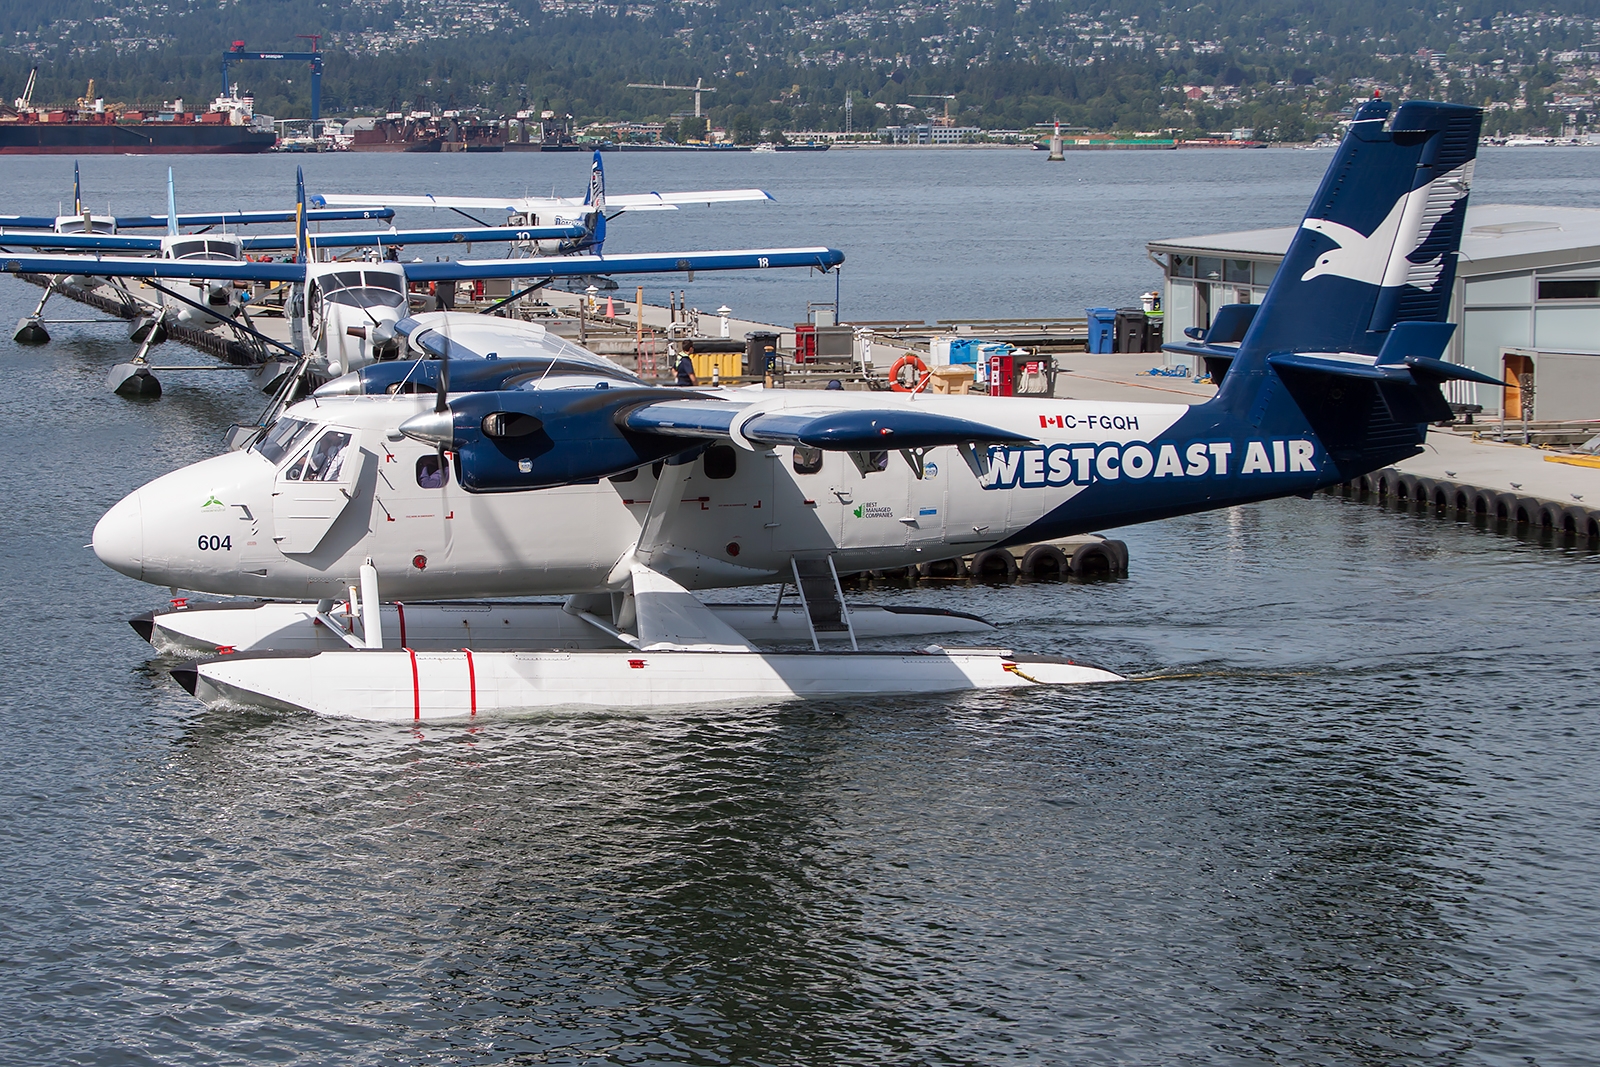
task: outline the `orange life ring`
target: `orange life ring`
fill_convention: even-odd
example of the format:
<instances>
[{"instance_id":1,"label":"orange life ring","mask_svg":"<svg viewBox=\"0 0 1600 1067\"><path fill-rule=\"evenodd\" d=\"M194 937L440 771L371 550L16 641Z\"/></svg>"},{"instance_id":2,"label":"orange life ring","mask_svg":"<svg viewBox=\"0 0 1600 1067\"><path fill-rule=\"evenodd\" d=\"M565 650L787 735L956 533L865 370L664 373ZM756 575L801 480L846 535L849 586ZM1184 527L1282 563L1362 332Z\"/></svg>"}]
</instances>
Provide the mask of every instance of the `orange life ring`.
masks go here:
<instances>
[{"instance_id":1,"label":"orange life ring","mask_svg":"<svg viewBox=\"0 0 1600 1067\"><path fill-rule=\"evenodd\" d=\"M913 353L905 353L892 367L889 373L891 391L914 392L919 391L926 382L928 368L918 356ZM900 379L900 371L908 365L914 366L919 377L915 388L902 385Z\"/></svg>"}]
</instances>

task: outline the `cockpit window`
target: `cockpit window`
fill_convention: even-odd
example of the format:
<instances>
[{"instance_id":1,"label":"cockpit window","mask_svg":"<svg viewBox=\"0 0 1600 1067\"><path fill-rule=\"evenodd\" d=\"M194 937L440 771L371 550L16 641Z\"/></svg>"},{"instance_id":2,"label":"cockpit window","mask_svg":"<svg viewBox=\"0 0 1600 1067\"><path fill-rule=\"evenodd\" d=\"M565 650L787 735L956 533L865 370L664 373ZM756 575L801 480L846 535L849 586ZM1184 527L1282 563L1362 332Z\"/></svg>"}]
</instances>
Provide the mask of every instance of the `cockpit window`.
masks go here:
<instances>
[{"instance_id":1,"label":"cockpit window","mask_svg":"<svg viewBox=\"0 0 1600 1067\"><path fill-rule=\"evenodd\" d=\"M327 482L340 480L352 435L347 432L329 430L321 434L305 458L303 473L298 480ZM293 472L285 477L293 478Z\"/></svg>"},{"instance_id":2,"label":"cockpit window","mask_svg":"<svg viewBox=\"0 0 1600 1067\"><path fill-rule=\"evenodd\" d=\"M313 425L302 420L281 418L269 427L267 431L252 448L275 466L307 438L314 429Z\"/></svg>"},{"instance_id":3,"label":"cockpit window","mask_svg":"<svg viewBox=\"0 0 1600 1067\"><path fill-rule=\"evenodd\" d=\"M382 306L387 307L402 307L406 301L401 279L393 273L378 271L347 270L334 272L319 278L320 286L328 302L362 308Z\"/></svg>"},{"instance_id":4,"label":"cockpit window","mask_svg":"<svg viewBox=\"0 0 1600 1067\"><path fill-rule=\"evenodd\" d=\"M176 260L238 260L241 255L241 246L231 241L214 239L197 239L193 240L175 242L170 246L172 258Z\"/></svg>"},{"instance_id":5,"label":"cockpit window","mask_svg":"<svg viewBox=\"0 0 1600 1067\"><path fill-rule=\"evenodd\" d=\"M416 464L416 479L419 486L425 489L443 488L448 482L448 468L437 453L428 453L418 458Z\"/></svg>"}]
</instances>

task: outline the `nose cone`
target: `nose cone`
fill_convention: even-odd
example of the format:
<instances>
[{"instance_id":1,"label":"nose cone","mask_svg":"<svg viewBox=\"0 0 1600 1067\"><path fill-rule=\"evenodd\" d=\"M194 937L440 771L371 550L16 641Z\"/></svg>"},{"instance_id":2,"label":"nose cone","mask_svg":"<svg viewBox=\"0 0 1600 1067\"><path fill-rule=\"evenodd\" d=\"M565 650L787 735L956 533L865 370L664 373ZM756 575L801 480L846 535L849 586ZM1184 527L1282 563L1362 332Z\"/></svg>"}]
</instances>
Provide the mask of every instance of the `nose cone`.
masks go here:
<instances>
[{"instance_id":1,"label":"nose cone","mask_svg":"<svg viewBox=\"0 0 1600 1067\"><path fill-rule=\"evenodd\" d=\"M92 539L94 551L101 561L114 570L133 578L143 580L144 537L143 520L140 493L136 491L125 497L111 508L96 525Z\"/></svg>"}]
</instances>

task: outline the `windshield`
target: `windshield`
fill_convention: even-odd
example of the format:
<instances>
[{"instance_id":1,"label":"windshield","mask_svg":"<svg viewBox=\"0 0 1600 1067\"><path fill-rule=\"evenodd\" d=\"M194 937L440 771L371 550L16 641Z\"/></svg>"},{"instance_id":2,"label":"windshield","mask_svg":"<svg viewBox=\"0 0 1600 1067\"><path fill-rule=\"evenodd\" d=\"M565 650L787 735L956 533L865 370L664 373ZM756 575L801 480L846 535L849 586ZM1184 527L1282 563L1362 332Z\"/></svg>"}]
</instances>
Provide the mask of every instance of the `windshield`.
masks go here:
<instances>
[{"instance_id":1,"label":"windshield","mask_svg":"<svg viewBox=\"0 0 1600 1067\"><path fill-rule=\"evenodd\" d=\"M352 438L350 433L331 429L321 434L314 446L296 460L284 473L283 478L293 481L338 481L342 477L345 457Z\"/></svg>"},{"instance_id":2,"label":"windshield","mask_svg":"<svg viewBox=\"0 0 1600 1067\"><path fill-rule=\"evenodd\" d=\"M229 240L198 240L176 242L171 245L171 258L178 260L236 260L241 258L241 246Z\"/></svg>"},{"instance_id":3,"label":"windshield","mask_svg":"<svg viewBox=\"0 0 1600 1067\"><path fill-rule=\"evenodd\" d=\"M271 425L252 448L274 465L280 463L285 456L308 437L315 427L311 424L302 420L281 418Z\"/></svg>"},{"instance_id":4,"label":"windshield","mask_svg":"<svg viewBox=\"0 0 1600 1067\"><path fill-rule=\"evenodd\" d=\"M399 307L404 305L405 299L402 282L399 276L391 272L348 270L322 276L318 281L326 300L332 303L361 308L380 306Z\"/></svg>"}]
</instances>

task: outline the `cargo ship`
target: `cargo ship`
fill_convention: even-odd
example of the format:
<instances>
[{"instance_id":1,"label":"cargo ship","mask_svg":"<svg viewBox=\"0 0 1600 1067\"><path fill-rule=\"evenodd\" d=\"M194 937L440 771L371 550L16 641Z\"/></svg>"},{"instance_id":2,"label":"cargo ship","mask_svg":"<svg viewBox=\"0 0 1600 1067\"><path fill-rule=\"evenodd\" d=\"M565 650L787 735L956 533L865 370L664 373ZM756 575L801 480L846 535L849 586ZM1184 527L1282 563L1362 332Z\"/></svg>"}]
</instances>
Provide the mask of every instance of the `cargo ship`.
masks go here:
<instances>
[{"instance_id":1,"label":"cargo ship","mask_svg":"<svg viewBox=\"0 0 1600 1067\"><path fill-rule=\"evenodd\" d=\"M0 154L233 154L265 152L274 146L276 135L272 118L253 114L253 98L232 93L217 97L206 112L189 112L180 99L151 112L106 105L104 99L92 99L93 82L88 97L79 99L75 108L33 107L30 102L34 78L31 74L26 91L11 107L0 107Z\"/></svg>"}]
</instances>

